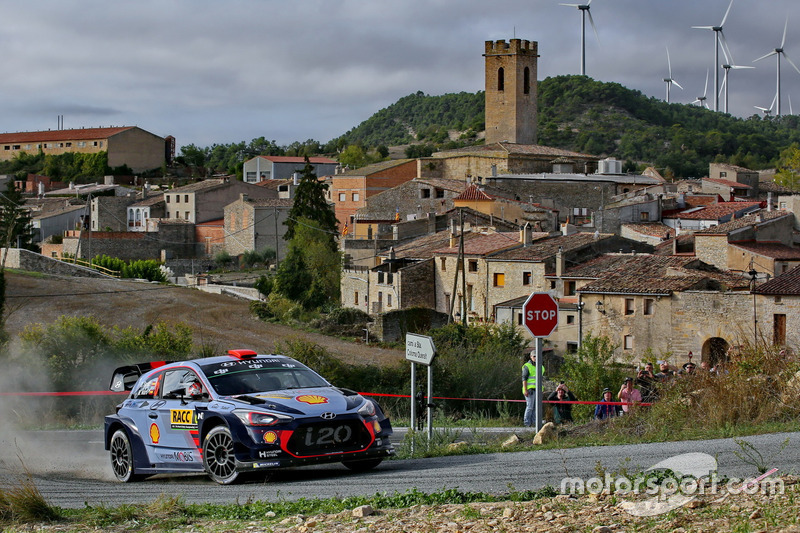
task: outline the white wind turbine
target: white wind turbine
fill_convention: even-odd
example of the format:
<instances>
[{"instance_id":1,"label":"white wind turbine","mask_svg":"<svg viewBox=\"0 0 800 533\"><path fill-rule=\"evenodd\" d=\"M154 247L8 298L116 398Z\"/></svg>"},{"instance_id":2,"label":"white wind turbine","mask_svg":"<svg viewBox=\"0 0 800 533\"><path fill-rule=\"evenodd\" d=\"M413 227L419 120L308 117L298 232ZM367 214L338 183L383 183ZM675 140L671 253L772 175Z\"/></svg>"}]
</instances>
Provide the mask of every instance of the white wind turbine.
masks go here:
<instances>
[{"instance_id":1,"label":"white wind turbine","mask_svg":"<svg viewBox=\"0 0 800 533\"><path fill-rule=\"evenodd\" d=\"M666 84L666 102L669 103L670 101L670 89L673 84L682 90L684 89L678 82L674 80L672 76L671 65L668 47L667 46L666 50L668 65L668 78L663 78L663 80Z\"/></svg>"},{"instance_id":2,"label":"white wind turbine","mask_svg":"<svg viewBox=\"0 0 800 533\"><path fill-rule=\"evenodd\" d=\"M777 98L777 94L776 94L769 108L766 108L758 106L753 106L758 110L762 111L765 116L770 116L772 113L773 108L775 105Z\"/></svg>"},{"instance_id":3,"label":"white wind turbine","mask_svg":"<svg viewBox=\"0 0 800 533\"><path fill-rule=\"evenodd\" d=\"M728 101L729 85L728 81L729 71L732 69L736 70L739 69L750 69L755 67L736 65L733 60L730 50L727 45L723 37L723 54L725 55L726 63L721 65L724 70L724 75L720 93L724 92L724 112L728 114Z\"/></svg>"},{"instance_id":4,"label":"white wind turbine","mask_svg":"<svg viewBox=\"0 0 800 533\"><path fill-rule=\"evenodd\" d=\"M585 30L586 18L588 14L589 21L594 31L596 37L599 43L599 36L590 11L590 5L592 0L588 0L587 4L573 4L561 3L560 5L578 8L582 13L581 26L581 63L580 74L585 76L585 55L586 57L585 48Z\"/></svg>"},{"instance_id":5,"label":"white wind turbine","mask_svg":"<svg viewBox=\"0 0 800 533\"><path fill-rule=\"evenodd\" d=\"M721 38L725 39L722 32L726 20L730 12L734 0L731 1L719 26L692 26L692 28L699 29L706 29L714 31L715 35L714 62L715 75L714 76L714 110L719 111L719 100L718 96L719 86L719 79L718 75L720 62L719 61L719 51Z\"/></svg>"},{"instance_id":6,"label":"white wind turbine","mask_svg":"<svg viewBox=\"0 0 800 533\"><path fill-rule=\"evenodd\" d=\"M707 98L707 94L709 74L708 69L705 82L705 86L703 96L697 97L698 98L691 103L693 104L697 104L703 107L703 105L706 109L710 109L706 102Z\"/></svg>"},{"instance_id":7,"label":"white wind turbine","mask_svg":"<svg viewBox=\"0 0 800 533\"><path fill-rule=\"evenodd\" d=\"M754 62L764 59L772 55L775 55L777 59L777 69L776 96L775 98L777 102L776 112L776 116L781 115L781 100L780 96L781 84L781 70L780 65L781 55L785 58L798 73L800 73L800 69L794 64L785 52L784 49L788 26L788 15L787 17L780 47L776 48L772 51L764 55L753 61Z\"/></svg>"}]
</instances>

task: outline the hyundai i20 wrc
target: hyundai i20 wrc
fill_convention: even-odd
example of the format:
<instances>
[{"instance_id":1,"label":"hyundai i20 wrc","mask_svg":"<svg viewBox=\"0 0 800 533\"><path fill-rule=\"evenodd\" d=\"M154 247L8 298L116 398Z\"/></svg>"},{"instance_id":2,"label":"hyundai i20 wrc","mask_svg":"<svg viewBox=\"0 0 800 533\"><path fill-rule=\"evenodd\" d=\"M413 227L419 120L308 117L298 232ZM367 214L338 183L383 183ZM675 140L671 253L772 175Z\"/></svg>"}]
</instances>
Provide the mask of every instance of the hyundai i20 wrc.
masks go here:
<instances>
[{"instance_id":1,"label":"hyundai i20 wrc","mask_svg":"<svg viewBox=\"0 0 800 533\"><path fill-rule=\"evenodd\" d=\"M294 359L280 355L259 355L249 350L230 350L227 355L181 362L150 362L118 368L113 374L111 391L130 391L129 397L117 406L116 413L105 417L105 447L110 453L111 465L116 478L123 482L135 481L154 474L204 472L221 485L240 481L243 473L319 463L341 462L352 470L372 469L395 452L389 440L393 428L377 402L351 391L333 386L318 374Z\"/></svg>"}]
</instances>

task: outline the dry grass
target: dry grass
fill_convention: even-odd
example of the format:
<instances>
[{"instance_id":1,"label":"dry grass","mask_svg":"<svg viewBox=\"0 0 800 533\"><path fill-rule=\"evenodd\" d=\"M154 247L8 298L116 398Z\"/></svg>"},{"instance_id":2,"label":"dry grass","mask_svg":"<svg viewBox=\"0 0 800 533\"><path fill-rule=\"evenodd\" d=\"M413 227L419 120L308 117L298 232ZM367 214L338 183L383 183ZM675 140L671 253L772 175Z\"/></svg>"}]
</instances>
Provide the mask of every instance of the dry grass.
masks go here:
<instances>
[{"instance_id":1,"label":"dry grass","mask_svg":"<svg viewBox=\"0 0 800 533\"><path fill-rule=\"evenodd\" d=\"M59 510L48 504L35 484L30 474L26 472L25 476L20 478L17 484L10 488L0 489L0 521L7 522L25 523L36 522L48 522L57 520L61 518Z\"/></svg>"}]
</instances>

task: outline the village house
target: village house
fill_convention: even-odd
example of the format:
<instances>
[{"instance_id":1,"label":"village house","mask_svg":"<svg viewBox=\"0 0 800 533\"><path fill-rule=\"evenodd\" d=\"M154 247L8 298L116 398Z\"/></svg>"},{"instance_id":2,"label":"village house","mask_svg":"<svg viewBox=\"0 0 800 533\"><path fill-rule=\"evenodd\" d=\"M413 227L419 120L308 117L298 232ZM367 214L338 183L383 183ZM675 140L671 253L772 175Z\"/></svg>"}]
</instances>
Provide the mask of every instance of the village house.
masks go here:
<instances>
[{"instance_id":1,"label":"village house","mask_svg":"<svg viewBox=\"0 0 800 533\"><path fill-rule=\"evenodd\" d=\"M757 296L756 306L753 310L754 338L759 339L764 339L776 346L797 348L800 344L800 267L796 267L756 287L754 292Z\"/></svg>"},{"instance_id":2,"label":"village house","mask_svg":"<svg viewBox=\"0 0 800 533\"><path fill-rule=\"evenodd\" d=\"M243 182L253 184L264 180L285 179L291 179L296 173L300 173L304 169L306 162L304 157L282 156L270 156L260 155L243 162ZM329 158L316 156L307 158L315 175L321 177L334 174L338 166L338 162Z\"/></svg>"},{"instance_id":3,"label":"village house","mask_svg":"<svg viewBox=\"0 0 800 533\"><path fill-rule=\"evenodd\" d=\"M288 219L289 212L293 205L293 200L288 198L252 198L242 193L237 200L225 206L224 211L224 249L233 256L237 256L247 251L254 251L261 252L268 248L273 249L279 262L285 258L288 244L283 238L288 228L285 223Z\"/></svg>"}]
</instances>

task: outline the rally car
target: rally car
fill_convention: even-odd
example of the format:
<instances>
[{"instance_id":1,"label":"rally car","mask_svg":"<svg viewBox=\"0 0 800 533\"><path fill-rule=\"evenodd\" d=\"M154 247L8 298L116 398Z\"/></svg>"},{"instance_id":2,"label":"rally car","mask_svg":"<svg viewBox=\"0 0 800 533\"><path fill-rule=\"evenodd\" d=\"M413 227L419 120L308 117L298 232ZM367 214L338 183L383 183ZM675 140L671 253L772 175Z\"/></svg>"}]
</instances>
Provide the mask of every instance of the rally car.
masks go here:
<instances>
[{"instance_id":1,"label":"rally car","mask_svg":"<svg viewBox=\"0 0 800 533\"><path fill-rule=\"evenodd\" d=\"M395 452L389 440L393 428L376 401L349 390L335 387L315 372L294 359L280 355L259 355L249 350L230 350L227 355L181 362L152 362L122 367L115 370L110 387L112 391L130 391L129 397L116 407L116 413L105 417L105 448L109 451L113 471L118 481L131 482L153 474L204 472L221 485L242 480L242 474L283 467L320 463L341 462L352 470L372 469Z\"/></svg>"}]
</instances>

